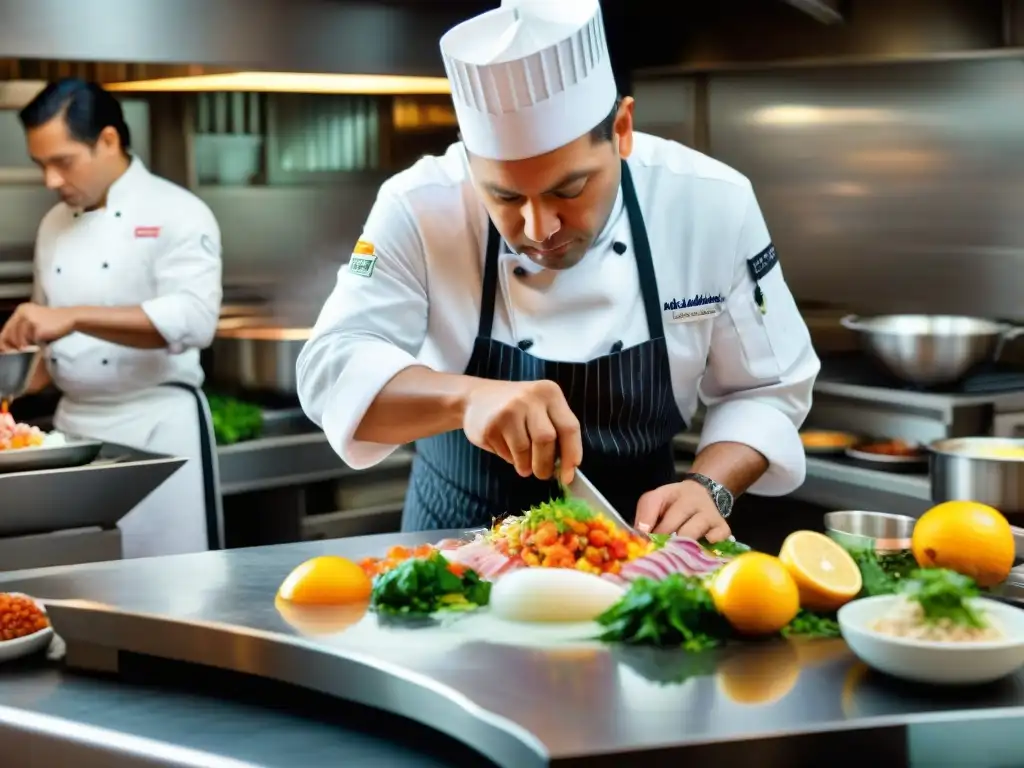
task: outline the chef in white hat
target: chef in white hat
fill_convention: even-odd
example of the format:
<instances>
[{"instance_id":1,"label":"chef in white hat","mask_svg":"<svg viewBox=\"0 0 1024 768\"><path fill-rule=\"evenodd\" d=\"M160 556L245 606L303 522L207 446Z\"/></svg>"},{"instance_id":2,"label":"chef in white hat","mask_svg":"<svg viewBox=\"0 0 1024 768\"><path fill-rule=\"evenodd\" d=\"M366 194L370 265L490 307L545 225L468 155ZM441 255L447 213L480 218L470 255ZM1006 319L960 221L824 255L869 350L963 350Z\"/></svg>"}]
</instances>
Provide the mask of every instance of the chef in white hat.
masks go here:
<instances>
[{"instance_id":1,"label":"chef in white hat","mask_svg":"<svg viewBox=\"0 0 1024 768\"><path fill-rule=\"evenodd\" d=\"M416 452L403 519L404 530L479 526L549 499L578 466L621 512L648 530L721 540L731 534L727 519L735 496L748 490L773 497L793 492L805 478L805 456L797 431L809 409L819 362L781 269L749 180L730 168L682 145L633 131L633 100L617 96L598 0L518 0L453 27L440 41L462 138L441 157L426 157L385 183L297 365L301 403L346 463L357 470L377 464L402 444L416 442ZM692 472L677 477L671 443L702 402L708 407Z\"/></svg>"}]
</instances>

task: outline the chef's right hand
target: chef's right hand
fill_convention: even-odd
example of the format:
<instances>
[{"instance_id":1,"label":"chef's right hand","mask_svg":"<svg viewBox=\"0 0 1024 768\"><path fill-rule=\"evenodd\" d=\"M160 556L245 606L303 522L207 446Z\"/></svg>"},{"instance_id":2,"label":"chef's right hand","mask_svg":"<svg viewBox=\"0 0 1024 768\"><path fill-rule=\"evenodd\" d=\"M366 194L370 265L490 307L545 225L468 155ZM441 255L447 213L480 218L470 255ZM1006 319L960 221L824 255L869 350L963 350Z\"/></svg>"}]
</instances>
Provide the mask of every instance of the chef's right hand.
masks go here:
<instances>
[{"instance_id":1,"label":"chef's right hand","mask_svg":"<svg viewBox=\"0 0 1024 768\"><path fill-rule=\"evenodd\" d=\"M549 479L554 475L556 459L560 460L560 481L567 484L572 481L574 470L582 462L582 442L579 422L571 410L560 387L552 381L512 382L481 379L470 393L463 418L463 429L470 442L482 449L495 453L513 465L522 477L533 475L543 480Z\"/></svg>"}]
</instances>

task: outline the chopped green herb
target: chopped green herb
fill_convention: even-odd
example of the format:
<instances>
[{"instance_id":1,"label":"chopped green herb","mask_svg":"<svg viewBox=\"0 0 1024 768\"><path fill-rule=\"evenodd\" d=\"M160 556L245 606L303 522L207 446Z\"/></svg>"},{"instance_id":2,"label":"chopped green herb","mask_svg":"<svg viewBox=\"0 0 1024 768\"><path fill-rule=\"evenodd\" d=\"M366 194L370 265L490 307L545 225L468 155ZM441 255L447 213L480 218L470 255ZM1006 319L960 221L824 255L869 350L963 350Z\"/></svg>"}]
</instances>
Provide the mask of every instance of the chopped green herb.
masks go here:
<instances>
[{"instance_id":1,"label":"chopped green herb","mask_svg":"<svg viewBox=\"0 0 1024 768\"><path fill-rule=\"evenodd\" d=\"M472 610L489 602L491 583L481 579L475 571L454 567L438 552L434 552L430 557L409 559L375 578L371 598L371 606L381 613L421 615L442 611Z\"/></svg>"},{"instance_id":2,"label":"chopped green herb","mask_svg":"<svg viewBox=\"0 0 1024 768\"><path fill-rule=\"evenodd\" d=\"M716 610L710 594L699 578L672 574L660 581L642 578L633 582L624 597L596 620L605 629L599 639L609 642L681 648L688 651L699 651L720 646L731 634L729 626Z\"/></svg>"},{"instance_id":3,"label":"chopped green herb","mask_svg":"<svg viewBox=\"0 0 1024 768\"><path fill-rule=\"evenodd\" d=\"M971 578L947 569L933 569L914 570L907 579L901 581L899 592L920 605L926 621L935 622L946 619L955 624L977 628L985 628L987 624L979 613L969 604L969 600L979 595L978 587Z\"/></svg>"},{"instance_id":4,"label":"chopped green herb","mask_svg":"<svg viewBox=\"0 0 1024 768\"><path fill-rule=\"evenodd\" d=\"M876 596L896 593L902 580L919 567L910 552L891 553L878 553L873 549L851 549L849 551L861 572L863 583L861 596Z\"/></svg>"},{"instance_id":5,"label":"chopped green herb","mask_svg":"<svg viewBox=\"0 0 1024 768\"><path fill-rule=\"evenodd\" d=\"M834 616L824 615L801 609L797 615L789 625L783 629L782 634L787 637L830 638L841 636L839 626Z\"/></svg>"},{"instance_id":6,"label":"chopped green herb","mask_svg":"<svg viewBox=\"0 0 1024 768\"><path fill-rule=\"evenodd\" d=\"M661 549L667 544L672 537L672 534L659 534L653 533L648 536L657 549Z\"/></svg>"},{"instance_id":7,"label":"chopped green herb","mask_svg":"<svg viewBox=\"0 0 1024 768\"><path fill-rule=\"evenodd\" d=\"M747 552L751 551L751 547L745 544L732 540L726 540L713 544L709 543L706 539L701 539L699 543L707 550L720 557L727 558L731 558Z\"/></svg>"},{"instance_id":8,"label":"chopped green herb","mask_svg":"<svg viewBox=\"0 0 1024 768\"><path fill-rule=\"evenodd\" d=\"M263 413L259 407L233 398L211 394L207 395L216 442L221 445L229 445L259 437L263 427Z\"/></svg>"},{"instance_id":9,"label":"chopped green herb","mask_svg":"<svg viewBox=\"0 0 1024 768\"><path fill-rule=\"evenodd\" d=\"M594 511L583 501L568 497L553 499L530 508L526 513L522 524L524 528L536 528L546 522L554 522L560 534L569 530L568 521L585 521L593 519L595 515Z\"/></svg>"}]
</instances>

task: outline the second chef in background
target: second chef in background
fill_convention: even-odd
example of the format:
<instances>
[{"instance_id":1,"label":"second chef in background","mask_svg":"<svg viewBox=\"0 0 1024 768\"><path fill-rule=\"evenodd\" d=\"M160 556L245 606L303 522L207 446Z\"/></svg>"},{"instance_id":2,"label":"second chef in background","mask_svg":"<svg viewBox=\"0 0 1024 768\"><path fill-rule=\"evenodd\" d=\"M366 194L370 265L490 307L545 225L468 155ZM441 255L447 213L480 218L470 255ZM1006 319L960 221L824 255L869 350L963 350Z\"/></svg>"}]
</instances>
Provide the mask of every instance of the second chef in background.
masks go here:
<instances>
[{"instance_id":1,"label":"second chef in background","mask_svg":"<svg viewBox=\"0 0 1024 768\"><path fill-rule=\"evenodd\" d=\"M203 394L199 350L212 343L220 313L222 272L220 230L211 210L193 194L152 174L131 153L131 137L118 100L96 84L71 79L48 85L21 113L30 156L43 170L47 187L57 192L62 200L43 218L36 241L34 299L19 307L0 333L0 349L15 349L37 344L45 347L45 360L33 389L41 389L51 380L63 394L53 421L59 431L188 459L187 463L119 522L125 558L203 551L208 548L207 508L212 503L212 444Z\"/></svg>"},{"instance_id":2,"label":"second chef in background","mask_svg":"<svg viewBox=\"0 0 1024 768\"><path fill-rule=\"evenodd\" d=\"M741 174L680 144L633 132L633 99L618 99L597 0L507 0L501 7L456 26L441 41L462 139L443 157L427 157L383 186L348 266L343 269L298 363L299 393L308 414L323 426L335 450L354 468L370 467L406 441L418 447L402 522L405 529L474 527L546 500L559 489L550 482L557 455L566 481L577 464L624 516L636 514L638 526L718 541L728 536L732 497L749 489L771 496L792 492L804 479L805 457L797 430L807 414L819 365L806 328L787 286L750 183ZM692 473L677 479L671 443L694 413L700 398L709 407Z\"/></svg>"}]
</instances>

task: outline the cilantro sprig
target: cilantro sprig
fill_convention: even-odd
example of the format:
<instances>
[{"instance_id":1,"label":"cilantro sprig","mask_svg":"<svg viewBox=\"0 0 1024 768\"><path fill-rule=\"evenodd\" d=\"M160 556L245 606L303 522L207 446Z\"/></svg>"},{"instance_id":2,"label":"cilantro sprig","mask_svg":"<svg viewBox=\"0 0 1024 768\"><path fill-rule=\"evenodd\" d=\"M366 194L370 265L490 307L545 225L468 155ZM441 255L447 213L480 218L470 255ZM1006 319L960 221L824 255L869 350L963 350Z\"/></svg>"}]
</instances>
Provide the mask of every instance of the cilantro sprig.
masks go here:
<instances>
[{"instance_id":1,"label":"cilantro sprig","mask_svg":"<svg viewBox=\"0 0 1024 768\"><path fill-rule=\"evenodd\" d=\"M932 569L917 569L900 583L899 592L920 605L926 621L937 622L945 619L955 624L976 628L985 628L987 624L979 612L972 607L969 601L979 595L977 584L970 578L948 569Z\"/></svg>"}]
</instances>

